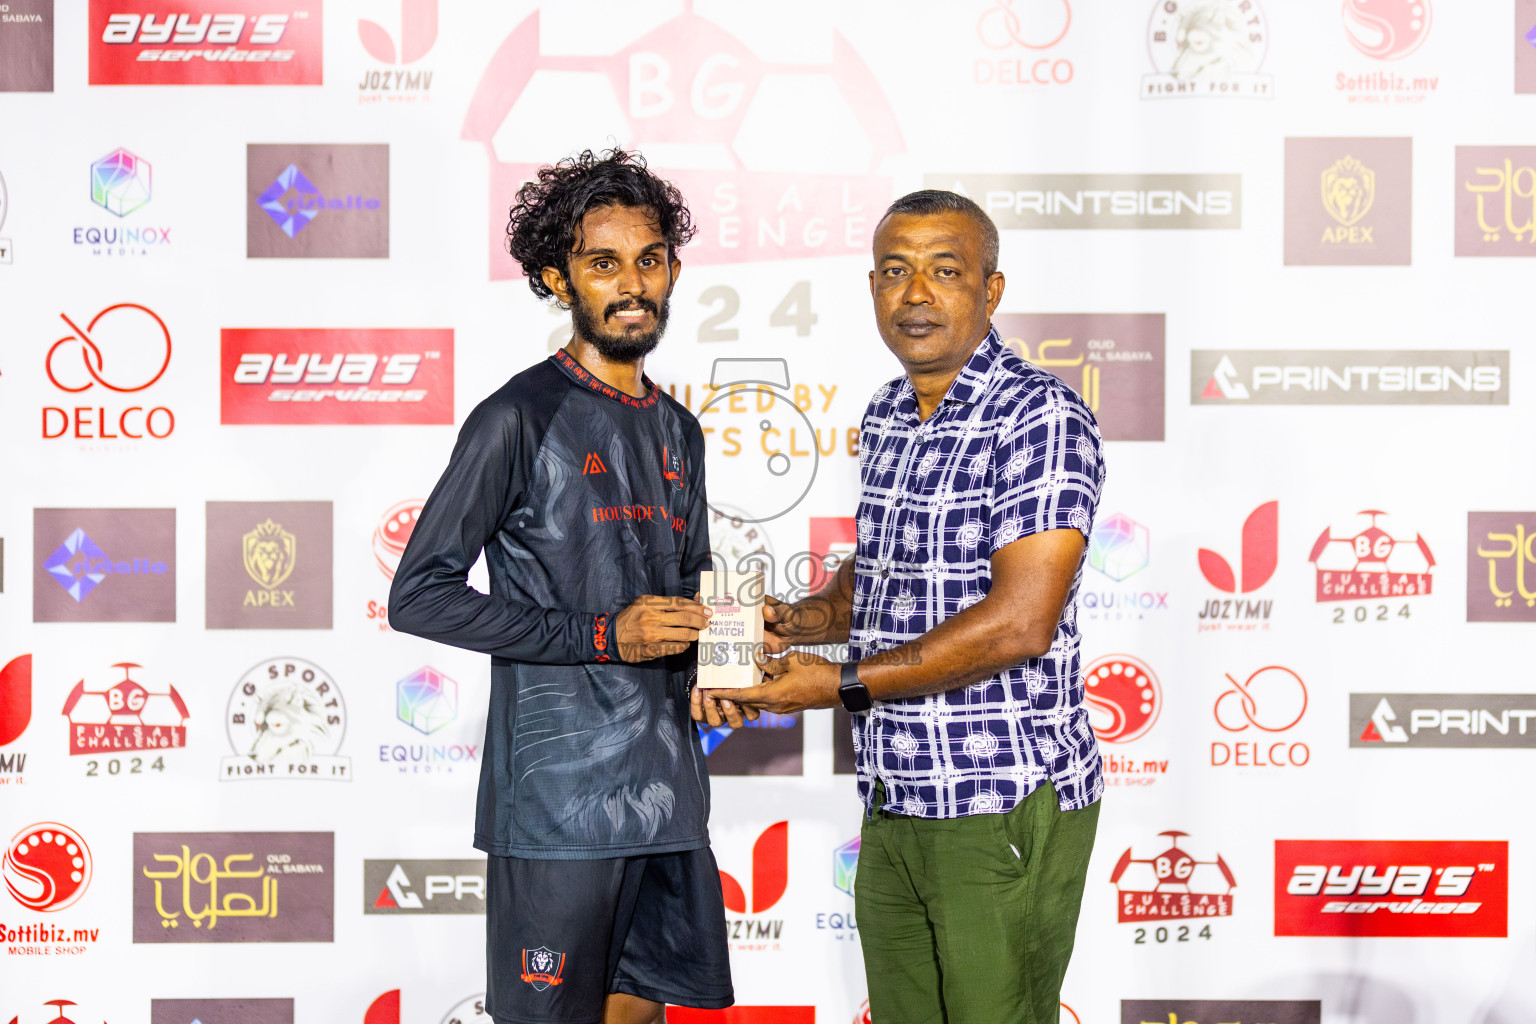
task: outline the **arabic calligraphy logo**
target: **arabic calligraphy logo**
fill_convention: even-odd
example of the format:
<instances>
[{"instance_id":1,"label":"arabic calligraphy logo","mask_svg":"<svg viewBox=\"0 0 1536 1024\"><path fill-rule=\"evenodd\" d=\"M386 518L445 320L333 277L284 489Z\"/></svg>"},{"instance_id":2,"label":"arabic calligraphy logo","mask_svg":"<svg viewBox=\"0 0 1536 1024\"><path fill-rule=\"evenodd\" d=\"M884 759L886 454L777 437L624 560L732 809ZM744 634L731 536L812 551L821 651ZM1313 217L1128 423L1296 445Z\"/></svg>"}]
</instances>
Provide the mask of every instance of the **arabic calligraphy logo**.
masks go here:
<instances>
[{"instance_id":1,"label":"arabic calligraphy logo","mask_svg":"<svg viewBox=\"0 0 1536 1024\"><path fill-rule=\"evenodd\" d=\"M31 825L16 834L6 849L3 863L0 867L11 895L24 906L35 911L52 912L62 910L74 904L83 894L92 877L92 859L89 848L81 836L71 828L55 822L44 822Z\"/></svg>"},{"instance_id":2,"label":"arabic calligraphy logo","mask_svg":"<svg viewBox=\"0 0 1536 1024\"><path fill-rule=\"evenodd\" d=\"M1328 213L1343 226L1352 226L1362 219L1372 207L1376 192L1376 173L1351 156L1346 155L1321 173L1321 188L1323 204Z\"/></svg>"},{"instance_id":3,"label":"arabic calligraphy logo","mask_svg":"<svg viewBox=\"0 0 1536 1024\"><path fill-rule=\"evenodd\" d=\"M393 580L399 564L424 505L421 499L410 499L396 504L385 512L373 534L373 551L380 570L389 579Z\"/></svg>"},{"instance_id":4,"label":"arabic calligraphy logo","mask_svg":"<svg viewBox=\"0 0 1536 1024\"><path fill-rule=\"evenodd\" d=\"M1536 621L1536 571L1536 513L1469 512L1468 519L1469 556L1468 561L1468 621ZM1475 559L1487 559L1486 588L1476 587Z\"/></svg>"},{"instance_id":5,"label":"arabic calligraphy logo","mask_svg":"<svg viewBox=\"0 0 1536 1024\"><path fill-rule=\"evenodd\" d=\"M1415 52L1428 36L1432 18L1430 0L1344 0L1342 14L1347 36L1354 47L1368 56L1381 60L1396 60Z\"/></svg>"},{"instance_id":6,"label":"arabic calligraphy logo","mask_svg":"<svg viewBox=\"0 0 1536 1024\"><path fill-rule=\"evenodd\" d=\"M1162 702L1161 687L1156 675L1143 661L1124 655L1113 655L1094 660L1084 671L1086 698L1092 726L1100 741L1112 743L1131 742L1146 734L1158 720Z\"/></svg>"},{"instance_id":7,"label":"arabic calligraphy logo","mask_svg":"<svg viewBox=\"0 0 1536 1024\"><path fill-rule=\"evenodd\" d=\"M274 589L288 578L296 564L296 537L270 518L242 536L242 552L244 567L251 578L259 585L268 590Z\"/></svg>"},{"instance_id":8,"label":"arabic calligraphy logo","mask_svg":"<svg viewBox=\"0 0 1536 1024\"><path fill-rule=\"evenodd\" d=\"M120 148L91 164L92 201L117 216L123 217L148 203L152 195L152 168L148 161L125 149Z\"/></svg>"},{"instance_id":9,"label":"arabic calligraphy logo","mask_svg":"<svg viewBox=\"0 0 1536 1024\"><path fill-rule=\"evenodd\" d=\"M1527 590L1525 583L1525 566L1527 562L1536 563L1536 532L1526 535L1524 523L1516 523L1514 534L1498 533L1488 533L1487 540L1494 542L1503 542L1508 545L1504 550L1485 550L1480 542L1476 554L1488 559L1488 589L1495 599L1493 606L1503 608L1512 607L1514 594L1517 590L1528 608L1536 605L1536 592ZM1513 589L1503 591L1498 584L1498 559L1513 558L1515 565L1515 585Z\"/></svg>"},{"instance_id":10,"label":"arabic calligraphy logo","mask_svg":"<svg viewBox=\"0 0 1536 1024\"><path fill-rule=\"evenodd\" d=\"M193 855L189 846L181 845L179 854L150 854L154 860L175 865L170 871L151 871L147 864L141 869L145 877L154 879L155 905L163 928L179 928L183 912L195 928L207 927L210 931L216 927L220 917L277 917L279 879L267 874L253 853L227 854L220 866L213 855L205 852ZM231 879L259 879L260 905L251 893L226 891L219 901L219 886ZM165 909L162 880L181 879L182 906L181 911ZM207 906L201 909L193 907L190 894L192 884L209 886ZM239 870L235 862L245 862L254 866L249 870Z\"/></svg>"},{"instance_id":11,"label":"arabic calligraphy logo","mask_svg":"<svg viewBox=\"0 0 1536 1024\"><path fill-rule=\"evenodd\" d=\"M66 700L62 713L70 722L70 755L114 751L184 748L186 741L185 723L190 716L185 703L174 687L168 685L166 693L153 693L131 678L131 670L141 668L138 664L123 662L112 667L123 669L124 679L104 691L87 691L84 680L78 681Z\"/></svg>"},{"instance_id":12,"label":"arabic calligraphy logo","mask_svg":"<svg viewBox=\"0 0 1536 1024\"><path fill-rule=\"evenodd\" d=\"M74 333L54 342L45 359L45 371L54 386L68 393L83 392L98 384L111 391L125 393L142 391L156 383L168 369L172 350L170 333L163 320L150 308L134 303L121 303L102 309L83 330L66 314L59 315ZM77 342L80 346L80 364L86 374L84 378L76 377L68 384L61 382L61 376L70 377L62 371L74 369L70 359L56 363L55 358L63 347ZM107 379L103 346L113 354L113 382ZM110 315L111 323L108 329L96 330ZM142 317L134 317L119 311L137 311Z\"/></svg>"},{"instance_id":13,"label":"arabic calligraphy logo","mask_svg":"<svg viewBox=\"0 0 1536 1024\"><path fill-rule=\"evenodd\" d=\"M995 0L994 5L983 12L977 23L978 37L989 48L1003 50L1015 45L1034 50L1048 49L1063 39L1071 25L1072 15L1070 0Z\"/></svg>"},{"instance_id":14,"label":"arabic calligraphy logo","mask_svg":"<svg viewBox=\"0 0 1536 1024\"><path fill-rule=\"evenodd\" d=\"M1477 224L1485 242L1499 242L1502 231L1509 230L1515 242L1536 243L1536 166L1525 164L1516 168L1512 159L1504 158L1502 169L1495 167L1476 167L1476 173L1481 176L1490 175L1495 177L1494 182L1474 184L1471 180L1464 182L1465 190L1476 195ZM1488 225L1485 213L1485 201L1491 197L1494 203L1502 205L1504 219L1502 224ZM1531 200L1531 218L1524 224L1516 223L1516 199Z\"/></svg>"},{"instance_id":15,"label":"arabic calligraphy logo","mask_svg":"<svg viewBox=\"0 0 1536 1024\"><path fill-rule=\"evenodd\" d=\"M1280 666L1265 666L1252 674L1241 684L1229 673L1225 677L1232 686L1217 698L1213 711L1218 725L1230 732L1243 732L1251 726L1266 732L1280 732L1290 729L1302 720L1308 705L1308 694L1304 683L1294 671Z\"/></svg>"}]
</instances>

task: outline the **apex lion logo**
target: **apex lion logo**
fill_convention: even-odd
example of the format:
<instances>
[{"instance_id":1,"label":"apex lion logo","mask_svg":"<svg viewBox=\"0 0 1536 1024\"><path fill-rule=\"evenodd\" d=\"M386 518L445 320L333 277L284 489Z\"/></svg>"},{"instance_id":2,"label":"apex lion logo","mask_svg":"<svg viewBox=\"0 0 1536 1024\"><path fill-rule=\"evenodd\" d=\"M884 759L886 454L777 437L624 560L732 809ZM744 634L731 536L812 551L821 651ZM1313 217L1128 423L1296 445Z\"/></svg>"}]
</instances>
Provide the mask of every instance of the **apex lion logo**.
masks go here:
<instances>
[{"instance_id":1,"label":"apex lion logo","mask_svg":"<svg viewBox=\"0 0 1536 1024\"><path fill-rule=\"evenodd\" d=\"M533 986L535 990L542 991L552 986L559 986L563 980L561 976L565 962L565 955L542 946L532 950L525 948L522 952L523 969L521 979Z\"/></svg>"},{"instance_id":2,"label":"apex lion logo","mask_svg":"<svg viewBox=\"0 0 1536 1024\"><path fill-rule=\"evenodd\" d=\"M1326 210L1341 226L1350 227L1360 221L1372 207L1376 190L1376 173L1365 166L1356 158L1346 155L1324 171L1321 176L1321 187L1323 203Z\"/></svg>"},{"instance_id":3,"label":"apex lion logo","mask_svg":"<svg viewBox=\"0 0 1536 1024\"><path fill-rule=\"evenodd\" d=\"M243 563L247 572L256 583L267 590L275 589L291 575L296 564L296 537L270 518L242 536Z\"/></svg>"}]
</instances>

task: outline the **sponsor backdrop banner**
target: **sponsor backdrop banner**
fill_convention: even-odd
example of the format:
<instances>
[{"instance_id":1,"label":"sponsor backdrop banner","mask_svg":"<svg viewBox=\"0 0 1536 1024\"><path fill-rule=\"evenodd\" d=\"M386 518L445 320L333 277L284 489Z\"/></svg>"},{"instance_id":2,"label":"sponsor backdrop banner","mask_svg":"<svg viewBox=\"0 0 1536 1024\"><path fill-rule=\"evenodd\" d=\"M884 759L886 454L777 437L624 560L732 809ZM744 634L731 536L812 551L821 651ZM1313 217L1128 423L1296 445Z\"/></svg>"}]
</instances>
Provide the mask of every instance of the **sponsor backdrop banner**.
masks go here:
<instances>
[{"instance_id":1,"label":"sponsor backdrop banner","mask_svg":"<svg viewBox=\"0 0 1536 1024\"><path fill-rule=\"evenodd\" d=\"M1079 392L1102 424L1109 472L1077 594L1085 700L1104 755L1107 789L1060 1019L1071 1024L1500 1024L1536 1020L1536 824L1513 803L1536 765L1536 464L1529 276L1536 239L1536 0L890 0L455 2L448 0L0 0L0 743L0 1022L490 1024L483 998L486 859L470 843L488 702L489 659L392 631L389 582L462 424L484 395L566 342L570 316L535 299L504 247L508 205L537 167L585 147L635 146L687 196L697 226L648 375L698 417L706 437L710 543L731 569L759 568L784 599L818 586L855 550L859 428L870 395L901 370L874 330L868 288L873 231L891 199L922 186L963 190L997 221L1006 288L993 320L1008 347ZM702 731L738 1010L672 1012L674 1022L867 1022L856 904L859 827L849 715L822 710ZM548 989L573 951L543 943L509 968ZM570 479L614 468L579 452Z\"/></svg>"}]
</instances>

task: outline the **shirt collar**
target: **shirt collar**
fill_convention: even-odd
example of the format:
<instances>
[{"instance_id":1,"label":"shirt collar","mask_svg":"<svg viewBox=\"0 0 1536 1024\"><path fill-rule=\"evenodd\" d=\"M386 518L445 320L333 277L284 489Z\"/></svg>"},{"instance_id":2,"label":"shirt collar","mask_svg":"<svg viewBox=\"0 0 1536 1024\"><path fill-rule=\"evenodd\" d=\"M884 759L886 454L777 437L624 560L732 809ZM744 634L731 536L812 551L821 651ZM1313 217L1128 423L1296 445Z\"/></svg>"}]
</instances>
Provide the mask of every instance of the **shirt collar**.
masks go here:
<instances>
[{"instance_id":1,"label":"shirt collar","mask_svg":"<svg viewBox=\"0 0 1536 1024\"><path fill-rule=\"evenodd\" d=\"M939 406L951 403L975 405L991 380L992 369L1002 350L1002 342L995 328L989 325L989 331L977 346L950 386ZM896 411L916 421L917 411L915 392L909 378L903 377L897 397Z\"/></svg>"}]
</instances>

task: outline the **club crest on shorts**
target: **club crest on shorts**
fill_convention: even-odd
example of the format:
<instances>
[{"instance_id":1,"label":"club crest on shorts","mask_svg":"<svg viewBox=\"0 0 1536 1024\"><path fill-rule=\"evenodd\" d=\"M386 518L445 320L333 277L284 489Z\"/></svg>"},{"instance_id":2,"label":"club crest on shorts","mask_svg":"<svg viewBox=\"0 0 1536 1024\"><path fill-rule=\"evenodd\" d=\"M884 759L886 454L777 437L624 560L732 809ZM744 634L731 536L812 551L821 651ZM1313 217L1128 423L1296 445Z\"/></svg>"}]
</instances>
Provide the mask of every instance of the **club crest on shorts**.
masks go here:
<instances>
[{"instance_id":1,"label":"club crest on shorts","mask_svg":"<svg viewBox=\"0 0 1536 1024\"><path fill-rule=\"evenodd\" d=\"M562 983L561 975L565 959L564 954L542 947L530 950L525 948L522 952L523 971L520 979L532 985L534 989L540 991Z\"/></svg>"}]
</instances>

